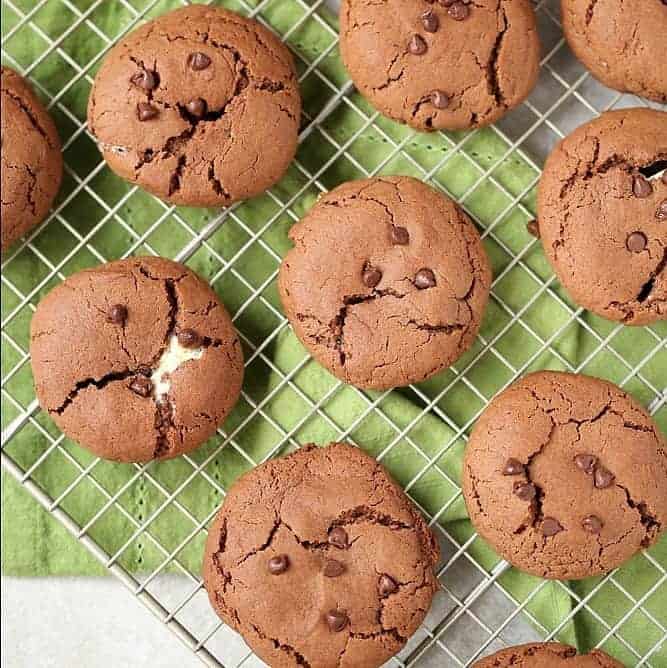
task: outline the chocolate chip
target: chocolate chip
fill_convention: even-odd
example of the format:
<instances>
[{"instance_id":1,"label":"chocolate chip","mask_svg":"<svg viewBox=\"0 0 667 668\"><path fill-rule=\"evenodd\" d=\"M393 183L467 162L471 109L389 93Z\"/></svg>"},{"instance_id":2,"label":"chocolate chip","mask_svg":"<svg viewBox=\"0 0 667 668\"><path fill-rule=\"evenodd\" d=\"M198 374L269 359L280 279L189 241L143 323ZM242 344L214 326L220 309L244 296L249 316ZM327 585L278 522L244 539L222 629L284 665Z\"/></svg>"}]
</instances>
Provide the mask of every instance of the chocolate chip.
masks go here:
<instances>
[{"instance_id":1,"label":"chocolate chip","mask_svg":"<svg viewBox=\"0 0 667 668\"><path fill-rule=\"evenodd\" d=\"M185 348L193 349L199 347L201 344L201 338L197 332L192 329L186 328L178 332L177 337L178 343Z\"/></svg>"},{"instance_id":2,"label":"chocolate chip","mask_svg":"<svg viewBox=\"0 0 667 668\"><path fill-rule=\"evenodd\" d=\"M648 241L645 235L641 232L636 231L627 236L626 242L626 246L629 251L637 253L643 251L646 247Z\"/></svg>"},{"instance_id":3,"label":"chocolate chip","mask_svg":"<svg viewBox=\"0 0 667 668\"><path fill-rule=\"evenodd\" d=\"M632 187L633 193L636 197L641 198L645 198L651 195L653 191L651 184L648 180L641 175L635 175L633 178Z\"/></svg>"},{"instance_id":4,"label":"chocolate chip","mask_svg":"<svg viewBox=\"0 0 667 668\"><path fill-rule=\"evenodd\" d=\"M382 272L378 269L369 265L366 265L363 270L362 275L362 281L366 287L373 288L378 285L381 280L382 276Z\"/></svg>"},{"instance_id":5,"label":"chocolate chip","mask_svg":"<svg viewBox=\"0 0 667 668\"><path fill-rule=\"evenodd\" d=\"M391 236L392 243L398 245L407 245L409 242L409 234L406 228L398 226L392 225Z\"/></svg>"},{"instance_id":6,"label":"chocolate chip","mask_svg":"<svg viewBox=\"0 0 667 668\"><path fill-rule=\"evenodd\" d=\"M518 482L514 484L513 493L522 500L526 501L530 501L534 499L536 495L536 488L534 484L527 482Z\"/></svg>"},{"instance_id":7,"label":"chocolate chip","mask_svg":"<svg viewBox=\"0 0 667 668\"><path fill-rule=\"evenodd\" d=\"M207 105L206 101L201 98L196 98L186 103L186 108L189 114L196 118L202 118L205 114L207 109Z\"/></svg>"},{"instance_id":8,"label":"chocolate chip","mask_svg":"<svg viewBox=\"0 0 667 668\"><path fill-rule=\"evenodd\" d=\"M614 474L609 471L608 469L601 465L598 465L595 470L594 477L594 483L595 487L600 489L609 487L613 482L615 478Z\"/></svg>"},{"instance_id":9,"label":"chocolate chip","mask_svg":"<svg viewBox=\"0 0 667 668\"><path fill-rule=\"evenodd\" d=\"M323 574L327 577L332 578L338 577L344 573L346 569L344 564L336 560L332 559L327 559L324 564L323 570Z\"/></svg>"},{"instance_id":10,"label":"chocolate chip","mask_svg":"<svg viewBox=\"0 0 667 668\"><path fill-rule=\"evenodd\" d=\"M332 609L327 612L325 617L329 629L333 632L340 632L347 626L349 619L346 613L338 610Z\"/></svg>"},{"instance_id":11,"label":"chocolate chip","mask_svg":"<svg viewBox=\"0 0 667 668\"><path fill-rule=\"evenodd\" d=\"M140 121L147 121L157 117L160 111L150 103L142 102L137 105L137 116Z\"/></svg>"},{"instance_id":12,"label":"chocolate chip","mask_svg":"<svg viewBox=\"0 0 667 668\"><path fill-rule=\"evenodd\" d=\"M414 55L422 55L426 53L427 49L427 45L425 40L419 35L415 34L410 40L408 46L409 52Z\"/></svg>"},{"instance_id":13,"label":"chocolate chip","mask_svg":"<svg viewBox=\"0 0 667 668\"><path fill-rule=\"evenodd\" d=\"M535 218L527 223L526 230L527 228L528 233L537 238L540 238L540 233L538 221Z\"/></svg>"},{"instance_id":14,"label":"chocolate chip","mask_svg":"<svg viewBox=\"0 0 667 668\"><path fill-rule=\"evenodd\" d=\"M656 218L661 221L667 220L667 198L661 202L656 212Z\"/></svg>"},{"instance_id":15,"label":"chocolate chip","mask_svg":"<svg viewBox=\"0 0 667 668\"><path fill-rule=\"evenodd\" d=\"M128 312L126 306L119 304L113 304L109 309L107 316L108 321L114 324L119 325L123 325L127 318Z\"/></svg>"},{"instance_id":16,"label":"chocolate chip","mask_svg":"<svg viewBox=\"0 0 667 668\"><path fill-rule=\"evenodd\" d=\"M502 473L503 475L508 476L518 475L524 473L525 468L522 462L517 459L513 458L509 458L506 462L503 468Z\"/></svg>"},{"instance_id":17,"label":"chocolate chip","mask_svg":"<svg viewBox=\"0 0 667 668\"><path fill-rule=\"evenodd\" d=\"M597 463L597 459L594 455L581 453L583 454L577 454L574 458L575 463L578 468L584 472L589 475L593 474Z\"/></svg>"},{"instance_id":18,"label":"chocolate chip","mask_svg":"<svg viewBox=\"0 0 667 668\"><path fill-rule=\"evenodd\" d=\"M348 536L346 531L342 527L338 526L332 529L329 533L328 539L329 543L340 549L344 549L348 547Z\"/></svg>"},{"instance_id":19,"label":"chocolate chip","mask_svg":"<svg viewBox=\"0 0 667 668\"><path fill-rule=\"evenodd\" d=\"M289 557L285 554L281 554L270 558L268 562L268 569L270 573L274 575L278 575L284 573L288 569L289 565Z\"/></svg>"},{"instance_id":20,"label":"chocolate chip","mask_svg":"<svg viewBox=\"0 0 667 668\"><path fill-rule=\"evenodd\" d=\"M448 9L448 13L450 17L458 21L464 20L468 17L470 13L470 9L468 5L467 5L462 2L458 1L451 4Z\"/></svg>"},{"instance_id":21,"label":"chocolate chip","mask_svg":"<svg viewBox=\"0 0 667 668\"><path fill-rule=\"evenodd\" d=\"M438 109L444 109L448 107L450 99L448 95L444 92L440 90L434 90L431 94L431 104Z\"/></svg>"},{"instance_id":22,"label":"chocolate chip","mask_svg":"<svg viewBox=\"0 0 667 668\"><path fill-rule=\"evenodd\" d=\"M142 69L133 74L130 80L132 84L145 90L146 91L150 91L156 88L159 84L159 77L155 71Z\"/></svg>"},{"instance_id":23,"label":"chocolate chip","mask_svg":"<svg viewBox=\"0 0 667 668\"><path fill-rule=\"evenodd\" d=\"M439 26L439 20L437 15L430 9L426 9L421 15L422 23L425 31L432 33L434 33L438 30Z\"/></svg>"},{"instance_id":24,"label":"chocolate chip","mask_svg":"<svg viewBox=\"0 0 667 668\"><path fill-rule=\"evenodd\" d=\"M192 69L196 71L200 71L205 69L209 67L211 63L210 57L204 53L200 52L194 52L188 55L187 62L188 66Z\"/></svg>"},{"instance_id":25,"label":"chocolate chip","mask_svg":"<svg viewBox=\"0 0 667 668\"><path fill-rule=\"evenodd\" d=\"M145 398L151 394L153 388L151 380L147 377L143 375L136 375L131 381L129 385L129 389L138 395Z\"/></svg>"},{"instance_id":26,"label":"chocolate chip","mask_svg":"<svg viewBox=\"0 0 667 668\"><path fill-rule=\"evenodd\" d=\"M601 519L594 515L586 516L582 521L582 526L584 530L590 533L596 534L600 533L603 526Z\"/></svg>"},{"instance_id":27,"label":"chocolate chip","mask_svg":"<svg viewBox=\"0 0 667 668\"><path fill-rule=\"evenodd\" d=\"M394 593L398 590L398 586L395 580L389 576L385 574L380 576L378 583L378 591L381 597L384 598Z\"/></svg>"},{"instance_id":28,"label":"chocolate chip","mask_svg":"<svg viewBox=\"0 0 667 668\"><path fill-rule=\"evenodd\" d=\"M432 270L427 268L421 268L416 274L414 280L414 284L419 290L430 288L436 286L436 281L435 276Z\"/></svg>"},{"instance_id":29,"label":"chocolate chip","mask_svg":"<svg viewBox=\"0 0 667 668\"><path fill-rule=\"evenodd\" d=\"M560 524L555 518L549 517L545 517L542 523L542 532L543 536L548 537L555 535L560 532L564 530Z\"/></svg>"}]
</instances>

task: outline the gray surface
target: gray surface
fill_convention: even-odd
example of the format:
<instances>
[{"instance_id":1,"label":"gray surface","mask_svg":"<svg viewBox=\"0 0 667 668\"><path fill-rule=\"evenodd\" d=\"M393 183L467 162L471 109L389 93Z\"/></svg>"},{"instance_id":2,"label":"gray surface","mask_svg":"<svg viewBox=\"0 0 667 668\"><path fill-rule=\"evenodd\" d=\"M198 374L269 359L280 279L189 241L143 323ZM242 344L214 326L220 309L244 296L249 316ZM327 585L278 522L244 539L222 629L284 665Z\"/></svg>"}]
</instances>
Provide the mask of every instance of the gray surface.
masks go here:
<instances>
[{"instance_id":1,"label":"gray surface","mask_svg":"<svg viewBox=\"0 0 667 668\"><path fill-rule=\"evenodd\" d=\"M165 631L163 624L155 618L113 578L24 578L2 577L2 666L8 668L131 668L149 666L153 668L197 668L202 665L197 658L171 634Z\"/></svg>"}]
</instances>

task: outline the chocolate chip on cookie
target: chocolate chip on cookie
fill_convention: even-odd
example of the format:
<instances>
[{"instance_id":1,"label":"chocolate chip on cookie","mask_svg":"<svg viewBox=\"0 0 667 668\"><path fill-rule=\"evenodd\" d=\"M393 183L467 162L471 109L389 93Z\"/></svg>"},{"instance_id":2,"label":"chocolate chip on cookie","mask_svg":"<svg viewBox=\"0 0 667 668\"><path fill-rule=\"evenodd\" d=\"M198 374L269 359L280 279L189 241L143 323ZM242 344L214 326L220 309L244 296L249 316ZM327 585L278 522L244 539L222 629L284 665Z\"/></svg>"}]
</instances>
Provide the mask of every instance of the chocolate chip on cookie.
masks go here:
<instances>
[{"instance_id":1,"label":"chocolate chip on cookie","mask_svg":"<svg viewBox=\"0 0 667 668\"><path fill-rule=\"evenodd\" d=\"M122 304L114 304L109 308L108 315L108 321L118 325L123 325L127 318L128 314L127 307Z\"/></svg>"},{"instance_id":2,"label":"chocolate chip on cookie","mask_svg":"<svg viewBox=\"0 0 667 668\"><path fill-rule=\"evenodd\" d=\"M289 565L289 557L285 554L282 554L271 557L268 562L268 566L269 572L273 575L278 575L284 573L288 569Z\"/></svg>"},{"instance_id":3,"label":"chocolate chip on cookie","mask_svg":"<svg viewBox=\"0 0 667 668\"><path fill-rule=\"evenodd\" d=\"M439 25L439 19L437 14L433 10L429 8L422 12L421 16L423 27L426 32L434 33L438 31Z\"/></svg>"},{"instance_id":4,"label":"chocolate chip on cookie","mask_svg":"<svg viewBox=\"0 0 667 668\"><path fill-rule=\"evenodd\" d=\"M187 59L187 63L189 67L193 70L197 71L201 71L207 69L211 64L211 58L207 54L200 52L193 52L188 55Z\"/></svg>"},{"instance_id":5,"label":"chocolate chip on cookie","mask_svg":"<svg viewBox=\"0 0 667 668\"><path fill-rule=\"evenodd\" d=\"M295 245L282 262L279 279L279 289L284 308L297 336L318 361L341 380L362 387L382 389L421 381L452 364L471 345L479 328L489 292L491 277L488 262L474 225L455 203L423 183L408 177L383 177L346 183L320 198L305 218L292 227L289 234Z\"/></svg>"},{"instance_id":6,"label":"chocolate chip on cookie","mask_svg":"<svg viewBox=\"0 0 667 668\"><path fill-rule=\"evenodd\" d=\"M208 534L203 564L204 583L215 612L242 636L259 658L272 667L297 665L310 666L360 666L378 668L399 652L424 619L439 585L433 570L440 556L436 540L418 511L378 463L358 449L343 443L321 448L310 445L286 457L263 463L246 474L231 487ZM276 560L276 572L266 566Z\"/></svg>"}]
</instances>

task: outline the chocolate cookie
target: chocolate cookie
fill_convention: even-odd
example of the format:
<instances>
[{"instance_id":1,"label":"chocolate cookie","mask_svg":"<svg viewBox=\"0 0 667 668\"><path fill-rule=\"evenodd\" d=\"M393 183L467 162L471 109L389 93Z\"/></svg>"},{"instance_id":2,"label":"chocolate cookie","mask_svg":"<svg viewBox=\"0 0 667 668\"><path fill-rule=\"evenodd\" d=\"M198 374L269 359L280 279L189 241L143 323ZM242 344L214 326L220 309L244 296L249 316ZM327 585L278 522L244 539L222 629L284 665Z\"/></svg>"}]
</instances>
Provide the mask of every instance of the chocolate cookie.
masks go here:
<instances>
[{"instance_id":1,"label":"chocolate cookie","mask_svg":"<svg viewBox=\"0 0 667 668\"><path fill-rule=\"evenodd\" d=\"M596 649L585 655L577 655L576 648L553 642L547 643L537 643L520 645L501 650L474 663L472 668L557 668L561 666L565 668L624 668L621 663L600 650Z\"/></svg>"},{"instance_id":2,"label":"chocolate cookie","mask_svg":"<svg viewBox=\"0 0 667 668\"><path fill-rule=\"evenodd\" d=\"M421 182L407 177L384 177L345 183L322 197L305 218L292 228L289 235L295 244L282 263L279 280L280 294L288 317L300 339L319 363L340 379L359 387L379 389L401 386L426 379L451 364L471 345L479 328L491 282L491 271L476 229L455 203Z\"/></svg>"},{"instance_id":3,"label":"chocolate cookie","mask_svg":"<svg viewBox=\"0 0 667 668\"><path fill-rule=\"evenodd\" d=\"M51 118L25 79L9 68L1 67L1 126L2 140L1 163L1 247L3 252L15 241L44 219L59 189L62 176L62 158L60 142L56 128Z\"/></svg>"},{"instance_id":4,"label":"chocolate cookie","mask_svg":"<svg viewBox=\"0 0 667 668\"><path fill-rule=\"evenodd\" d=\"M223 206L259 194L279 180L295 154L300 113L300 97L293 62L288 50L275 36L257 22L218 8L193 5L170 12L138 28L110 51L98 72L89 102L88 123L110 168L122 177L175 204L194 206Z\"/></svg>"},{"instance_id":5,"label":"chocolate cookie","mask_svg":"<svg viewBox=\"0 0 667 668\"><path fill-rule=\"evenodd\" d=\"M343 60L357 88L383 114L421 130L473 128L490 124L521 103L528 95L536 83L539 68L540 46L531 0L389 0L379 3L370 3L363 0L343 0L340 15L341 24L340 43Z\"/></svg>"},{"instance_id":6,"label":"chocolate cookie","mask_svg":"<svg viewBox=\"0 0 667 668\"><path fill-rule=\"evenodd\" d=\"M606 573L656 541L667 520L667 443L645 410L614 384L586 376L544 371L525 376L494 398L475 426L466 450L463 472L463 491L471 520L480 535L488 541L501 556L523 571L547 578L576 579Z\"/></svg>"},{"instance_id":7,"label":"chocolate cookie","mask_svg":"<svg viewBox=\"0 0 667 668\"><path fill-rule=\"evenodd\" d=\"M602 2L587 0L561 0L562 24L566 38L573 52L598 80L607 86L620 91L634 93L663 103L667 102L667 70L662 59L655 55L664 52L667 29L667 2L663 0L645 0L641 2L629 2L622 0L606 0Z\"/></svg>"},{"instance_id":8,"label":"chocolate cookie","mask_svg":"<svg viewBox=\"0 0 667 668\"><path fill-rule=\"evenodd\" d=\"M65 434L104 459L131 462L170 458L191 450L211 436L239 397L243 373L243 359L239 341L226 310L208 284L183 265L153 256L116 261L75 274L49 293L39 304L31 322L31 354L36 390L41 405Z\"/></svg>"},{"instance_id":9,"label":"chocolate cookie","mask_svg":"<svg viewBox=\"0 0 667 668\"><path fill-rule=\"evenodd\" d=\"M547 159L539 186L539 229L545 251L560 281L577 303L603 317L633 325L641 325L667 318L667 178L667 113L648 109L630 109L608 112L580 127L562 141Z\"/></svg>"},{"instance_id":10,"label":"chocolate cookie","mask_svg":"<svg viewBox=\"0 0 667 668\"><path fill-rule=\"evenodd\" d=\"M227 624L241 633L254 652L273 668L305 665L320 668L377 668L399 651L424 619L439 584L433 571L440 552L430 530L409 500L378 463L358 449L344 444L333 444L323 449L310 445L289 456L263 464L242 477L229 492L209 532L203 567L204 582L215 611Z\"/></svg>"}]
</instances>

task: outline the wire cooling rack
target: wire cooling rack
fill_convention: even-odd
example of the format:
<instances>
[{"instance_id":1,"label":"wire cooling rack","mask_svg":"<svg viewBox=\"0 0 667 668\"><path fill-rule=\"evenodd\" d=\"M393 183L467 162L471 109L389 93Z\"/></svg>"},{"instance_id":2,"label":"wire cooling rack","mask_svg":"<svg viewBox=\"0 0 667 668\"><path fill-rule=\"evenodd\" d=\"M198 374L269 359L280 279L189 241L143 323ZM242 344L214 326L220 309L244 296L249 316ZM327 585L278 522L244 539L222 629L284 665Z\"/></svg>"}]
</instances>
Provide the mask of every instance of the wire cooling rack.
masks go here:
<instances>
[{"instance_id":1,"label":"wire cooling rack","mask_svg":"<svg viewBox=\"0 0 667 668\"><path fill-rule=\"evenodd\" d=\"M420 482L432 474L452 491L439 508L422 508L438 536L444 554L437 573L443 586L424 624L391 666L464 666L507 644L540 639L570 639L577 621L587 619L598 631L588 643L619 654L628 665L664 667L667 636L664 613L667 585L665 563L648 551L636 557L650 570L649 582L637 587L631 570L618 569L583 588L573 583L528 579L520 592L508 582L509 564L480 558L475 533L462 534L442 520L461 500L456 474L439 465L439 458L466 439L469 428L493 395L546 357L566 369L605 375L638 396L664 427L667 396L667 329L661 326L633 330L634 342L629 354L624 327L596 319L570 303L541 257L540 243L526 235L505 236L506 225L521 226L534 215L532 201L540 166L554 143L584 121L611 107L647 105L645 100L612 92L595 82L570 54L562 38L557 0L535 2L543 48L540 82L527 103L485 133L486 141L502 148L487 157L473 150L481 132L420 135L384 120L360 98L349 81L336 76L326 64L337 58L338 39L335 24L322 1L289 0L299 11L287 20L275 8L283 0L223 3L270 26L292 48L303 85L314 80L320 93L305 106L297 158L292 168L301 185L287 195L278 186L265 194L261 220L248 223L240 204L215 213L196 226L187 213L145 196L157 212L150 224L137 231L132 224L129 205L141 192L129 186L121 197L111 200L97 178L109 171L94 150L83 163L69 158L78 142L89 137L83 111L68 104L72 91L89 88L96 67L117 39L147 18L178 5L178 1L114 0L126 17L121 31L110 35L98 17L109 0L3 0L3 62L29 77L59 120L69 186L46 222L2 259L2 348L2 466L206 664L223 667L261 665L238 636L219 622L209 608L199 574L183 556L191 546L198 555L217 502L203 515L192 511L180 496L187 486L202 480L222 499L230 482L211 472L209 465L224 448L247 468L303 443L304 430L314 419L327 427L335 440L352 440L363 425L380 423L391 436L375 455L386 463L399 442L413 449L417 462L401 482L411 496ZM503 318L500 326L483 328L472 352L457 363L438 386L423 384L406 390L417 411L407 422L384 408L389 393L365 393L333 381L315 399L303 390L297 378L314 363L306 354L287 371L271 358L272 345L290 328L271 294L281 256L268 234L281 220L291 224L303 214L302 195L328 189L327 170L343 161L357 177L390 172L397 164L453 195L474 217L495 263L491 305ZM121 255L162 250L153 243L156 232L171 225L180 231L171 257L189 263L203 249L218 262L210 279L215 287L232 278L244 296L229 306L246 350L246 366L263 364L275 381L258 390L242 392L245 411L203 454L182 457L185 474L170 486L154 472L161 464L135 465L120 485L108 487L98 473L107 465L96 458L83 459L41 414L30 384L27 326L40 294L70 273L80 257L85 265L109 260L105 231L128 239ZM427 414L441 419L450 432L434 453L424 451L414 429ZM307 408L297 423L284 427L268 410L269 404L287 390ZM73 517L66 504L86 484L103 499L87 518ZM95 535L96 525L117 514L132 530L119 544L109 545ZM160 500L150 512L136 514L122 498L138 484L152 488ZM270 451L255 454L244 437L259 419L277 434ZM154 527L172 513L189 520L190 529L166 546ZM128 567L123 554L138 542L154 551L153 567L148 571ZM343 391L351 393L360 408L343 426L329 407ZM41 65L56 59L67 73L55 92L35 76ZM58 458L72 470L61 486L49 486L39 471L53 458ZM569 606L547 618L533 607L548 587ZM382 159L370 166L361 158L358 143L370 134L385 147ZM238 258L259 249L269 269L259 277L247 277ZM245 235L232 254L223 254L213 241L229 225ZM244 314L260 305L270 325L259 336L244 329ZM519 188L507 185L500 170L513 160L531 175ZM68 241L65 249L55 254L39 242L46 229L55 225ZM44 45L41 53L21 60L13 47L27 35ZM355 128L340 138L328 123L342 110L355 118ZM68 40L85 32L93 45L84 59L70 55ZM42 14L56 4L68 18L65 28L55 34ZM478 194L502 197L492 216L477 215L475 203ZM41 444L29 458L12 446L29 429ZM310 25L326 37L316 50L303 47L297 37ZM83 198L99 215L83 229L72 205ZM483 359L492 359L503 372L491 387L477 371ZM587 343L574 361L560 343L574 331ZM518 360L507 352L517 330L530 344ZM532 287L516 295L505 286L518 272ZM548 324L533 316L546 302L560 317ZM28 277L13 271L28 256L38 270ZM423 158L430 138L436 136L443 153ZM316 138L325 149L313 165L308 144ZM455 410L462 397L475 408L463 417ZM602 595L615 601L613 614L597 605ZM475 177L459 184L460 164ZM640 638L627 632L639 624L644 630Z\"/></svg>"}]
</instances>

